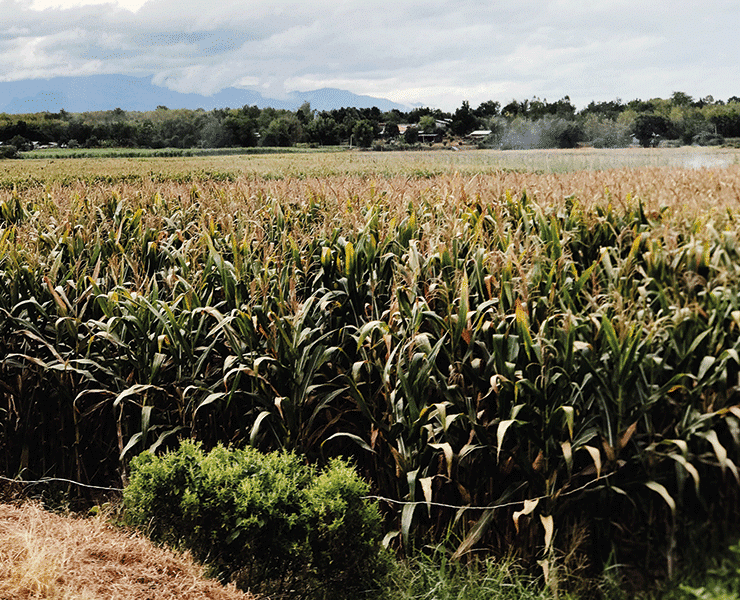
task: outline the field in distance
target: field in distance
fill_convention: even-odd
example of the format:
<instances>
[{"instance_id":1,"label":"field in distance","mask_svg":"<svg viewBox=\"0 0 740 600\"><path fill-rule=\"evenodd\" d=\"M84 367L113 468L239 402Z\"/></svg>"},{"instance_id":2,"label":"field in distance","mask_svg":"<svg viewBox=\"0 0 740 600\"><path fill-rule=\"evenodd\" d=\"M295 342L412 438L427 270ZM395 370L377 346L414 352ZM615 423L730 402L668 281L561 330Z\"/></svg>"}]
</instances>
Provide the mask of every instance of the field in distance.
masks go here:
<instances>
[{"instance_id":1,"label":"field in distance","mask_svg":"<svg viewBox=\"0 0 740 600\"><path fill-rule=\"evenodd\" d=\"M464 174L488 173L506 170L547 173L653 167L692 168L716 168L740 164L740 150L728 148L684 147L655 149L632 148L626 149L524 150L475 150L471 149L397 152L344 151L322 152L315 151L188 157L128 157L109 158L102 154L98 157L73 159L44 158L42 153L36 154L39 158L0 162L0 180L53 180L74 177L119 177L125 174L146 177L155 174L167 176L191 172L216 173L233 178L240 175L271 178L311 178L333 176L361 175L428 177L439 174L458 172Z\"/></svg>"}]
</instances>

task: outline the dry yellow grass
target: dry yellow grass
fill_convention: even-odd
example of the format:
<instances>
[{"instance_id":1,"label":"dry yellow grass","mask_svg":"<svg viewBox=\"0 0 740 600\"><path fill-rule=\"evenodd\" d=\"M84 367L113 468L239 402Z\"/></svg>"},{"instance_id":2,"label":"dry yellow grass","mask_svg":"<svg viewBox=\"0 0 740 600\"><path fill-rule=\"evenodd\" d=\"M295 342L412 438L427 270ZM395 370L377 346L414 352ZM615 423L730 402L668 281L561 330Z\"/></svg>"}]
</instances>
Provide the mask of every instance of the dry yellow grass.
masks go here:
<instances>
[{"instance_id":1,"label":"dry yellow grass","mask_svg":"<svg viewBox=\"0 0 740 600\"><path fill-rule=\"evenodd\" d=\"M525 191L531 199L544 206L562 205L567 197L572 196L586 209L611 202L617 207L629 198L642 200L646 210L669 209L668 220L711 216L715 213L737 212L740 198L740 164L714 168L649 167L575 171L560 173L500 171L484 173L446 172L423 177L399 174L389 176L378 172L310 177L289 176L279 179L256 177L241 172L233 181L159 182L146 179L136 182L59 184L52 179L47 185L20 191L22 202L36 204L44 212L44 206L53 214L55 223L63 224L83 208L81 200L94 206L106 202L115 194L134 210L141 206L146 214L157 194L171 205L186 209L197 203L198 214L226 222L233 220L235 215L251 215L255 222L274 198L286 209L303 206L310 202L318 202L322 213L332 218L320 224L326 228L359 226L363 221L362 211L373 204L379 204L400 218L405 215L409 204L433 206L441 212L478 201L485 205L498 202L509 192L515 199ZM0 191L0 202L11 200L12 190L4 189Z\"/></svg>"},{"instance_id":2,"label":"dry yellow grass","mask_svg":"<svg viewBox=\"0 0 740 600\"><path fill-rule=\"evenodd\" d=\"M508 151L465 149L458 152L438 150L375 152L291 152L280 154L251 154L223 156L53 159L0 160L0 180L22 178L44 180L72 176L104 176L137 175L145 178L150 175L168 175L191 172L213 172L239 174L249 177L302 178L379 175L383 176L445 174L457 172L464 174L489 173L505 170L551 173L590 170L628 169L666 167L677 168L723 167L740 164L740 149L683 147L679 148L654 148L546 150L512 150Z\"/></svg>"},{"instance_id":3,"label":"dry yellow grass","mask_svg":"<svg viewBox=\"0 0 740 600\"><path fill-rule=\"evenodd\" d=\"M202 577L202 569L186 557L177 557L139 537L114 530L101 518L80 519L48 513L35 504L16 505L0 505L0 600L50 599L55 600L247 600L253 597Z\"/></svg>"}]
</instances>

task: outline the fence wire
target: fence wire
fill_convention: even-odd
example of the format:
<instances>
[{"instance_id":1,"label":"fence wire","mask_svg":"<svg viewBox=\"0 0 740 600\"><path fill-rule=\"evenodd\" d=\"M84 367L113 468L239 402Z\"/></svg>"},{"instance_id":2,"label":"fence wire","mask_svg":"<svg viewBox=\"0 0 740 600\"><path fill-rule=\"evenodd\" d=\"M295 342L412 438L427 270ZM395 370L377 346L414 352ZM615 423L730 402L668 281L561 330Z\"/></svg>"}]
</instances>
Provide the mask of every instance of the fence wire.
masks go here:
<instances>
[{"instance_id":1,"label":"fence wire","mask_svg":"<svg viewBox=\"0 0 740 600\"><path fill-rule=\"evenodd\" d=\"M421 505L460 510L484 511L494 509L507 508L523 504L525 500L529 502L547 499L551 497L546 495L503 503L484 506L464 505L455 505L424 500L416 501L404 501L377 495L367 495L362 499L383 501L395 505L405 506L410 505ZM123 488L96 486L62 478L43 478L39 480L28 480L12 479L0 475L0 480L7 482L29 486L58 482L71 484L88 489L116 492L124 492ZM584 491L594 483L608 479L614 473L609 473L572 490L556 494L560 497L569 496Z\"/></svg>"}]
</instances>

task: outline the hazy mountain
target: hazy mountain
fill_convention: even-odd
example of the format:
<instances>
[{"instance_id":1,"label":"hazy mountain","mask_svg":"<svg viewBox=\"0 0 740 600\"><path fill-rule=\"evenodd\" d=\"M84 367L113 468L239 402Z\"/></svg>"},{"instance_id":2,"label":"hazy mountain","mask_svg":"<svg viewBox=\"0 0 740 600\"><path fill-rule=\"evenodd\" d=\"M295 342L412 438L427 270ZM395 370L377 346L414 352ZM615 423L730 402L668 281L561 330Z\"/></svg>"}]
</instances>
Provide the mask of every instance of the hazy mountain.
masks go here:
<instances>
[{"instance_id":1,"label":"hazy mountain","mask_svg":"<svg viewBox=\"0 0 740 600\"><path fill-rule=\"evenodd\" d=\"M117 75L95 75L84 77L66 77L8 82L0 82L0 112L13 114L41 112L58 112L61 108L70 113L118 109L134 111L152 110L159 106L190 109L237 108L247 105L256 105L261 108L269 107L295 110L307 100L313 109L324 110L350 106L364 108L376 106L384 112L392 109L409 110L410 107L395 103L385 99L359 95L343 90L328 88L305 92L292 92L284 99L266 98L256 91L229 87L211 96L179 93L153 84L150 77L141 78Z\"/></svg>"}]
</instances>

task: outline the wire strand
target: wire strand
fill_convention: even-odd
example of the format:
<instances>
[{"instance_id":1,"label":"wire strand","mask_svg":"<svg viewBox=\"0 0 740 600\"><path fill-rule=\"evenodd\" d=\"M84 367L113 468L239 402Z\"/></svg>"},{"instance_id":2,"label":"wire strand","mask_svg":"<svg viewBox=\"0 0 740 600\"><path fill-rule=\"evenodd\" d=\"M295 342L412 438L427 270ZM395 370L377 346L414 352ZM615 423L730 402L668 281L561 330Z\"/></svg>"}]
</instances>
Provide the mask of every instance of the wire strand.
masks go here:
<instances>
[{"instance_id":1,"label":"wire strand","mask_svg":"<svg viewBox=\"0 0 740 600\"><path fill-rule=\"evenodd\" d=\"M543 500L551 497L544 495L538 497L485 506L455 505L422 500L423 501L403 501L375 495L369 495L362 498L367 499L381 500L392 504L401 505L423 505L444 508L472 510L484 510L505 508L519 505L526 501L529 502ZM559 497L568 496L585 490L595 482L608 479L614 473L609 473L572 490L558 494Z\"/></svg>"},{"instance_id":2,"label":"wire strand","mask_svg":"<svg viewBox=\"0 0 740 600\"><path fill-rule=\"evenodd\" d=\"M107 491L123 492L123 488L117 488L91 485L63 478L45 478L38 480L29 480L13 479L2 476L0 476L0 480L12 483L27 485L35 485L56 482L60 482L69 483L83 488Z\"/></svg>"},{"instance_id":3,"label":"wire strand","mask_svg":"<svg viewBox=\"0 0 740 600\"><path fill-rule=\"evenodd\" d=\"M401 506L412 505L422 505L461 510L485 510L507 508L522 504L525 500L518 500L504 503L485 506L455 505L430 501L403 501L376 495L366 495L362 499L371 500L378 500ZM0 475L0 480L29 486L57 482L63 482L79 486L84 488L104 491L123 492L123 488L96 486L62 478L45 478L38 480L28 480L12 479ZM609 473L572 490L557 495L562 496L568 496L585 490L594 483L608 479L614 473ZM549 498L551 496L543 495L538 497L525 499L526 501L537 501Z\"/></svg>"}]
</instances>

